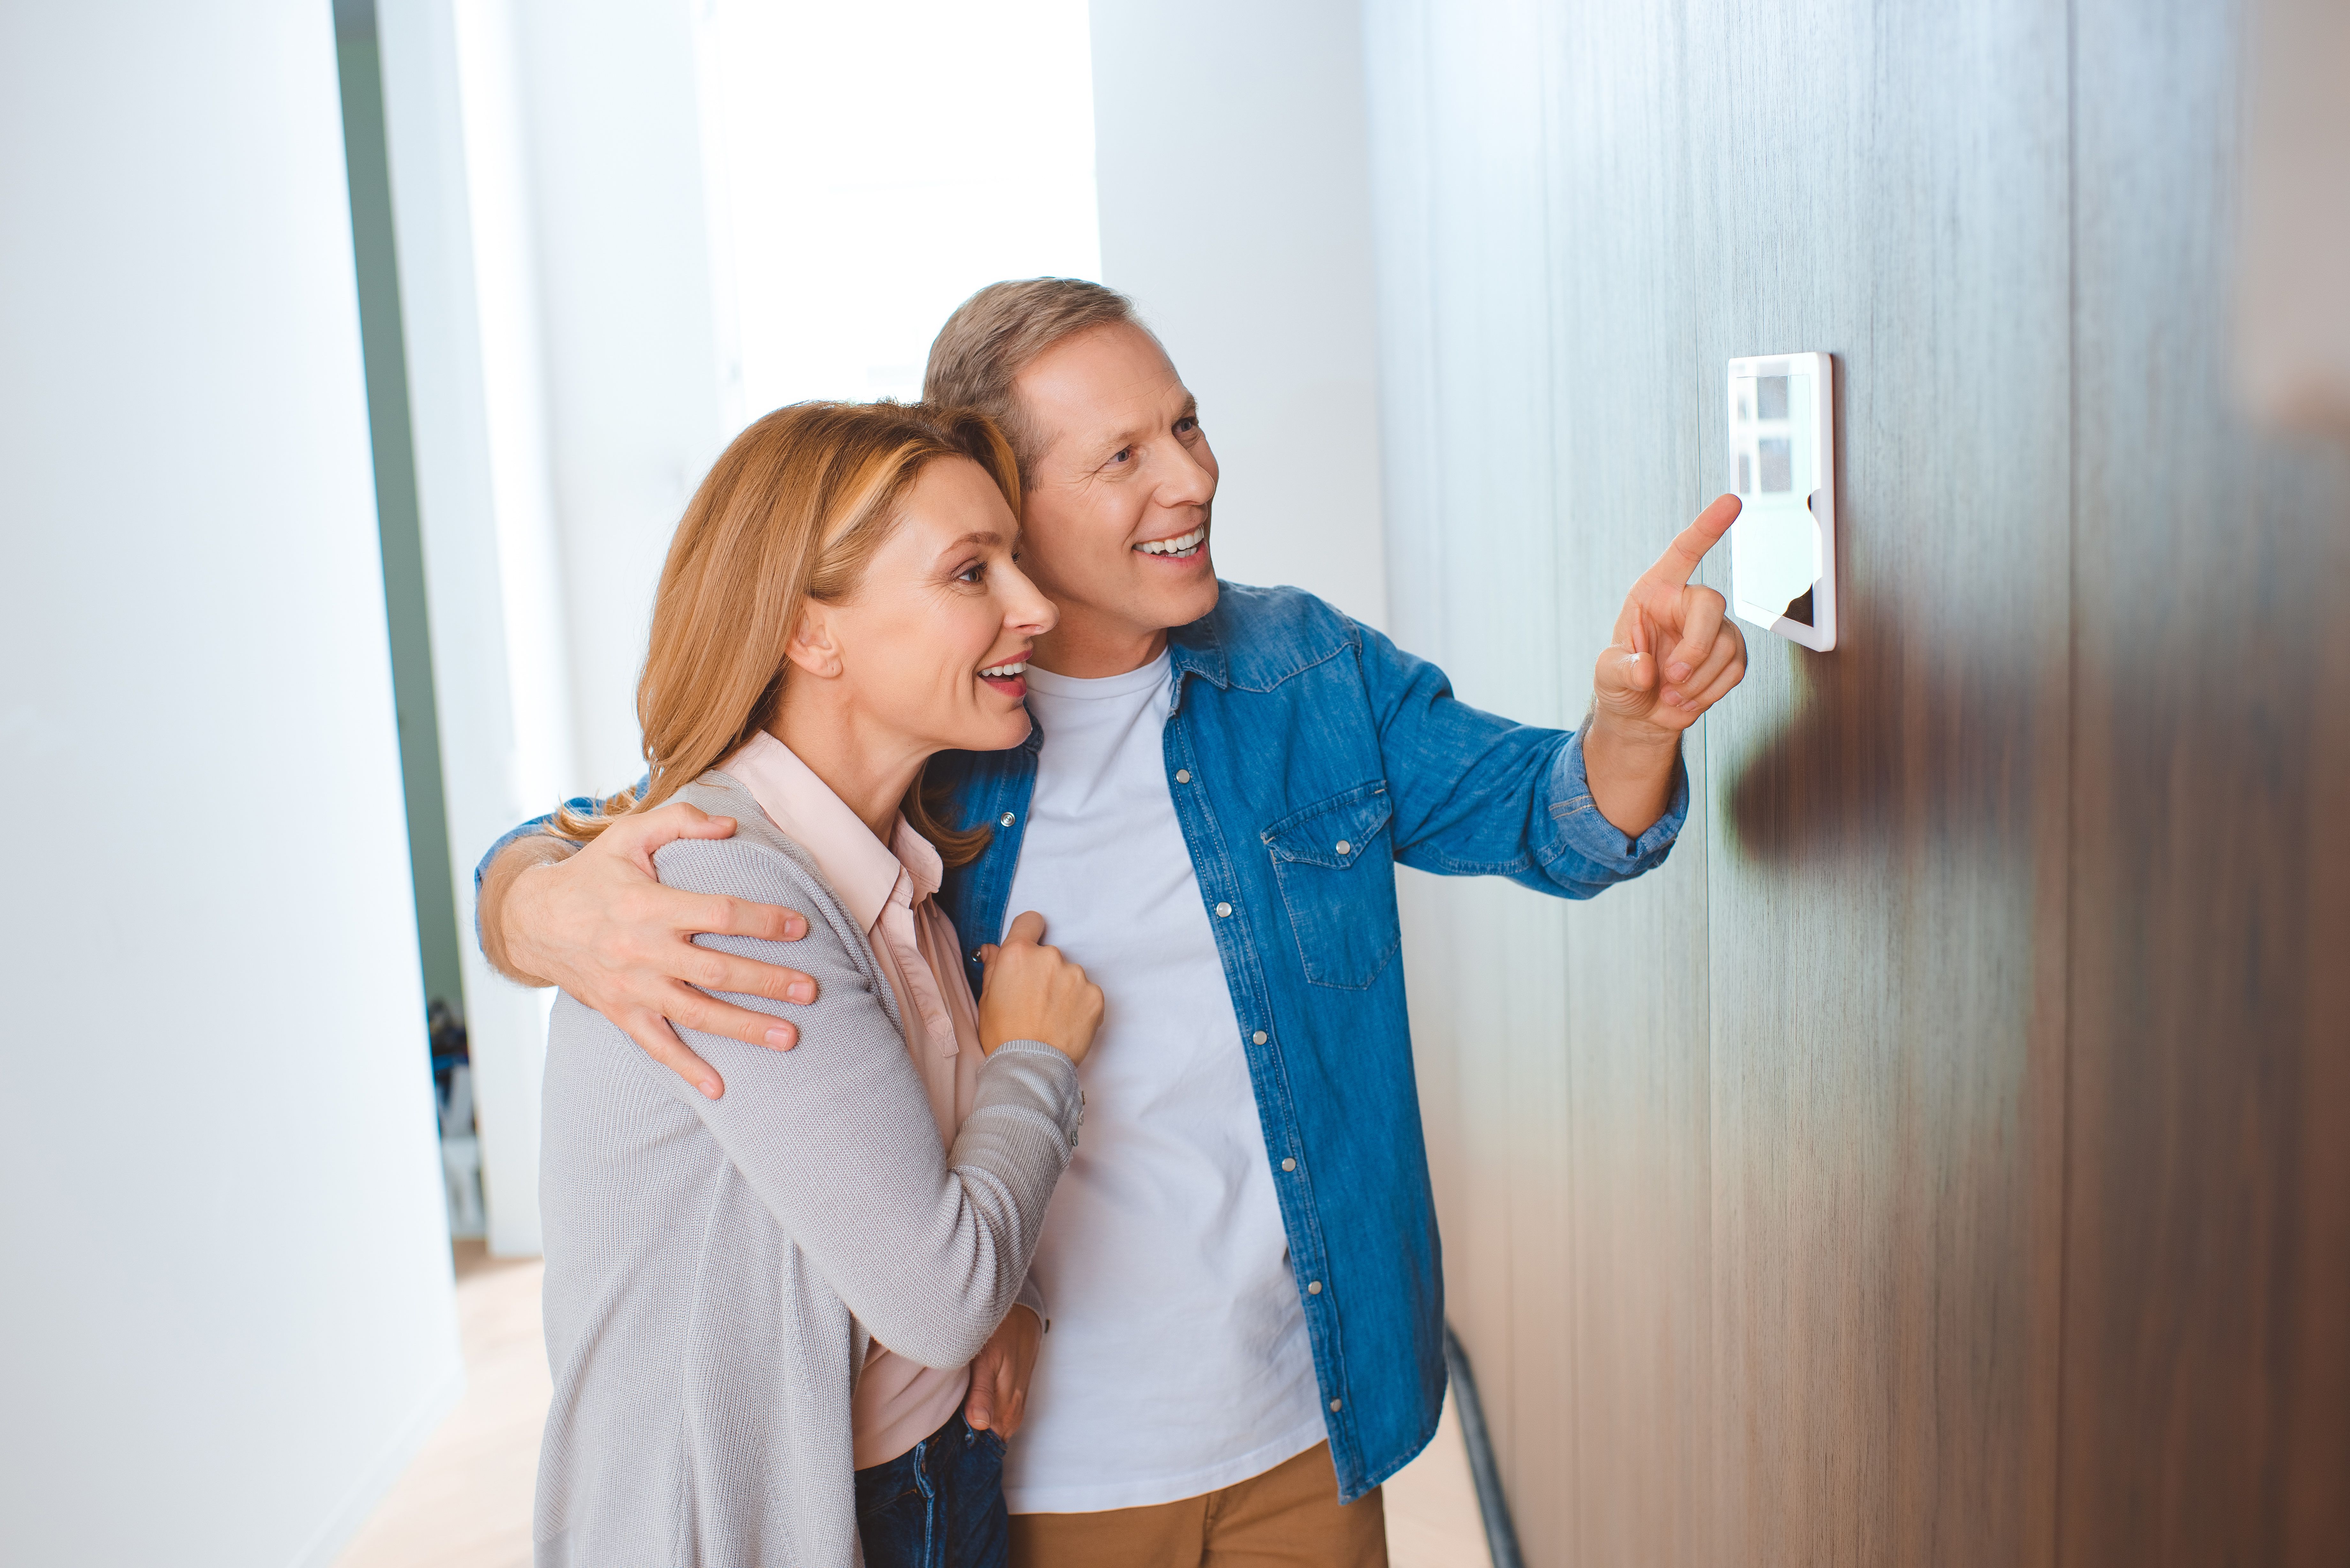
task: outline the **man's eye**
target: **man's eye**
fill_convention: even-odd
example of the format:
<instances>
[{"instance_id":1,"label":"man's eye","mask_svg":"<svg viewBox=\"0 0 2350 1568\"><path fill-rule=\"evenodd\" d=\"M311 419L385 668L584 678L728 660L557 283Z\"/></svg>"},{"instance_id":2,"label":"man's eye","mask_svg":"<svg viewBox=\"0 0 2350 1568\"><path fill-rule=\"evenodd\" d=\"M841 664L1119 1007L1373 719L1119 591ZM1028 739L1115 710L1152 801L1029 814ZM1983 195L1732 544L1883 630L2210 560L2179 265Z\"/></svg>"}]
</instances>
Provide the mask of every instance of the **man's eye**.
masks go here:
<instances>
[{"instance_id":1,"label":"man's eye","mask_svg":"<svg viewBox=\"0 0 2350 1568\"><path fill-rule=\"evenodd\" d=\"M1188 434L1199 429L1199 422L1196 417L1189 416L1178 421L1173 428L1178 434Z\"/></svg>"}]
</instances>

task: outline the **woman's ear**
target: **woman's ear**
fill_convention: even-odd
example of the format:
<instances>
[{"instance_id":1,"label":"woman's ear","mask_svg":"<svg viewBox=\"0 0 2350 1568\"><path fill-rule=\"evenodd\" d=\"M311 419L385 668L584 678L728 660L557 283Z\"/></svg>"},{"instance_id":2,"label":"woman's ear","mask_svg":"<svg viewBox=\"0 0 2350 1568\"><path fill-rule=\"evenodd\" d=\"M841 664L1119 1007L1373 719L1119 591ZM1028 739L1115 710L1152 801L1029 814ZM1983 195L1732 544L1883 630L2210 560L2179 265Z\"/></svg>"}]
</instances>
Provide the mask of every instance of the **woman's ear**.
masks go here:
<instances>
[{"instance_id":1,"label":"woman's ear","mask_svg":"<svg viewBox=\"0 0 2350 1568\"><path fill-rule=\"evenodd\" d=\"M827 606L812 601L806 606L787 640L785 653L792 663L819 679L835 679L842 672L843 663Z\"/></svg>"}]
</instances>

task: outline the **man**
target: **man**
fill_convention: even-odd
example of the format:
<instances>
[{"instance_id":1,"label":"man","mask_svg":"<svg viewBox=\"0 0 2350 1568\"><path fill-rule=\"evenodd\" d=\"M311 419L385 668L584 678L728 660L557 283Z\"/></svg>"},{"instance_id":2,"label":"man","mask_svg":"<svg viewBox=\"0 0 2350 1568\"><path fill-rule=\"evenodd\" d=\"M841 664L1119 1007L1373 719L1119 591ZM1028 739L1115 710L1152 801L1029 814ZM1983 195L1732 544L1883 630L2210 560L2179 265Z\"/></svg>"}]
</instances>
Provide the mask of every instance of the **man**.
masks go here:
<instances>
[{"instance_id":1,"label":"man","mask_svg":"<svg viewBox=\"0 0 2350 1568\"><path fill-rule=\"evenodd\" d=\"M989 824L992 843L941 892L973 961L1014 911L1035 909L1110 1000L1086 1075L1088 1137L1055 1199L1035 1269L1053 1320L1014 1312L975 1368L969 1418L1009 1432L1022 1422L1034 1366L1034 1414L1006 1470L1016 1561L1042 1564L1195 1564L1210 1552L1332 1565L1385 1562L1378 1487L1433 1433L1444 1385L1440 1258L1406 1027L1393 866L1507 877L1537 891L1581 898L1662 862L1687 811L1680 734L1743 676L1745 648L1719 596L1687 580L1738 508L1717 500L1634 587L1596 671L1592 717L1574 733L1514 725L1454 701L1440 672L1302 591L1220 586L1210 564L1216 463L1190 392L1123 297L1097 285L1051 278L985 288L951 318L933 348L924 395L994 414L1016 445L1025 485L1023 566L1062 611L1028 671L1035 734L1014 752L940 758L958 825ZM662 1022L787 1049L792 1029L709 992L806 1001L805 977L690 945L698 931L789 940L806 929L791 910L717 906L660 888L649 877L651 848L681 834L723 836L733 826L667 812L621 824L570 860L536 836L494 850L481 890L484 945L504 971L562 984L712 1095L723 1087Z\"/></svg>"}]
</instances>

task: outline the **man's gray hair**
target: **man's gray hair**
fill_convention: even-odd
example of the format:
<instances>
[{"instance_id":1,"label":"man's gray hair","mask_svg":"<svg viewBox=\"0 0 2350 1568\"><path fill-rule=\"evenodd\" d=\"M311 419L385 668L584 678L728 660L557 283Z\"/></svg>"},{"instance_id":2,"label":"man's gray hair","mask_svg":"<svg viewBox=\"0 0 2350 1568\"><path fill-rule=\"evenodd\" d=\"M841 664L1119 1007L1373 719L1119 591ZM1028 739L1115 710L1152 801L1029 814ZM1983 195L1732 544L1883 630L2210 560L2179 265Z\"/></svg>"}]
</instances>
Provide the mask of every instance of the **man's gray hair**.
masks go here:
<instances>
[{"instance_id":1,"label":"man's gray hair","mask_svg":"<svg viewBox=\"0 0 2350 1568\"><path fill-rule=\"evenodd\" d=\"M1125 324L1147 330L1126 296L1097 283L1078 279L1042 277L991 284L968 298L950 317L932 344L922 392L925 402L976 409L991 417L1011 440L1024 482L1031 476L1042 433L1034 430L1013 395L1018 375L1043 352L1066 337L1105 325Z\"/></svg>"}]
</instances>

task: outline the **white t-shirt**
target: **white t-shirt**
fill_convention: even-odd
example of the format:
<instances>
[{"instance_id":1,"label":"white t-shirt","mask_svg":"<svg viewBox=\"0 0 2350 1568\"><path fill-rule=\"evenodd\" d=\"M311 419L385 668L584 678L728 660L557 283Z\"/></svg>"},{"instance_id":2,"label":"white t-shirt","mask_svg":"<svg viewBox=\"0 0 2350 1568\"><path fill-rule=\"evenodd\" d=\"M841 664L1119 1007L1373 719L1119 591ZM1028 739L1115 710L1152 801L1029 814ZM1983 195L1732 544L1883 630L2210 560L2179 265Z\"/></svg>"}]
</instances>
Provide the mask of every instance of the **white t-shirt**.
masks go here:
<instances>
[{"instance_id":1,"label":"white t-shirt","mask_svg":"<svg viewBox=\"0 0 2350 1568\"><path fill-rule=\"evenodd\" d=\"M1050 942L1083 966L1106 994L1106 1018L1080 1073L1088 1101L1082 1145L1055 1193L1032 1269L1052 1313L1022 1430L1011 1443L1004 1486L1012 1512L1089 1512L1183 1500L1256 1476L1325 1438L1310 1345L1233 1006L1172 800L1161 742L1171 695L1167 655L1141 670L1103 680L1076 680L1030 669L1028 702L1045 731L1035 794L1004 917L1039 910Z\"/></svg>"}]
</instances>

